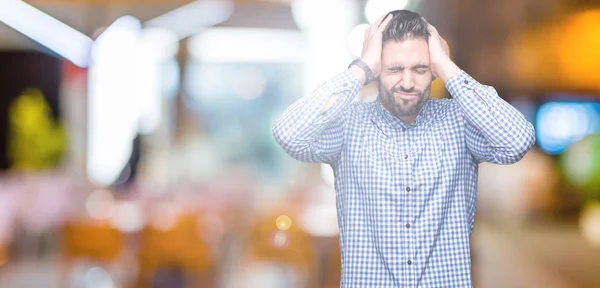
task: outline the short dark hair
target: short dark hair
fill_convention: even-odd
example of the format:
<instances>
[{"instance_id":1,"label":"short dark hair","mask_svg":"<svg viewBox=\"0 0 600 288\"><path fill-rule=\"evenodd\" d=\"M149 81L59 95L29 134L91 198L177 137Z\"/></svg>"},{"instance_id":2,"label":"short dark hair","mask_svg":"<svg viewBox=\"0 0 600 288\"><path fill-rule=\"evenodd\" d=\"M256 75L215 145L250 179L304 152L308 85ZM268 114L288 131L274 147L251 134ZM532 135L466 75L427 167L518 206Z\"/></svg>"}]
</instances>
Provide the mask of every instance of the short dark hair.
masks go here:
<instances>
[{"instance_id":1,"label":"short dark hair","mask_svg":"<svg viewBox=\"0 0 600 288\"><path fill-rule=\"evenodd\" d=\"M418 13L407 10L396 10L389 13L393 15L393 17L386 28L383 32L382 42L384 45L389 41L402 41L413 38L424 38L427 42L429 37L428 24Z\"/></svg>"}]
</instances>

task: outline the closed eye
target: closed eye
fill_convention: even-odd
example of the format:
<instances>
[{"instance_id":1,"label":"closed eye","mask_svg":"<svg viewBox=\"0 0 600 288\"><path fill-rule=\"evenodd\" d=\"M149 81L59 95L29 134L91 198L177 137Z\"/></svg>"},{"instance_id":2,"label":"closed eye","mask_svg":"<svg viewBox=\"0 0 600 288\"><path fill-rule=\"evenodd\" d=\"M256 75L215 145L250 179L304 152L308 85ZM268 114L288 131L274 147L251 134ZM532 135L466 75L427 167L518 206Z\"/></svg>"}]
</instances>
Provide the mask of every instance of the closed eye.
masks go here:
<instances>
[{"instance_id":1,"label":"closed eye","mask_svg":"<svg viewBox=\"0 0 600 288\"><path fill-rule=\"evenodd\" d=\"M430 69L421 68L417 68L419 69L415 69L415 72L421 75L422 75L428 72L429 70Z\"/></svg>"}]
</instances>

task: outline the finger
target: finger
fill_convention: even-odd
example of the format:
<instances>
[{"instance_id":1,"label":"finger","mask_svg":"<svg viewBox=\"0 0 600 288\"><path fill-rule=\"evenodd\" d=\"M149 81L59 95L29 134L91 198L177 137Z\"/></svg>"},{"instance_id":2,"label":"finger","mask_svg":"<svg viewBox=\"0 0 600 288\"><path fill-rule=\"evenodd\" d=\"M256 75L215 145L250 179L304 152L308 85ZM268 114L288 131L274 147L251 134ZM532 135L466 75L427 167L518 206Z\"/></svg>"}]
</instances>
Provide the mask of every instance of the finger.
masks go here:
<instances>
[{"instance_id":1,"label":"finger","mask_svg":"<svg viewBox=\"0 0 600 288\"><path fill-rule=\"evenodd\" d=\"M444 40L444 48L447 55L450 56L449 46L446 40Z\"/></svg>"},{"instance_id":2,"label":"finger","mask_svg":"<svg viewBox=\"0 0 600 288\"><path fill-rule=\"evenodd\" d=\"M386 29L386 28L393 18L393 14L392 16L391 13L387 15L391 16L390 17L386 17L382 22L379 27L377 31L380 33Z\"/></svg>"},{"instance_id":3,"label":"finger","mask_svg":"<svg viewBox=\"0 0 600 288\"><path fill-rule=\"evenodd\" d=\"M439 36L440 42L442 49L447 56L450 56L449 50L449 46L447 41L444 38L440 37Z\"/></svg>"},{"instance_id":4,"label":"finger","mask_svg":"<svg viewBox=\"0 0 600 288\"><path fill-rule=\"evenodd\" d=\"M380 17L374 22L371 25L368 30L370 32L372 32L376 30L388 14L385 14Z\"/></svg>"},{"instance_id":5,"label":"finger","mask_svg":"<svg viewBox=\"0 0 600 288\"><path fill-rule=\"evenodd\" d=\"M437 32L436 28L432 25L423 17L420 18L427 24L427 31L429 32L430 36L433 35Z\"/></svg>"},{"instance_id":6,"label":"finger","mask_svg":"<svg viewBox=\"0 0 600 288\"><path fill-rule=\"evenodd\" d=\"M372 26L379 27L384 19L386 19L390 14L391 13L387 13L385 14L380 17L374 22Z\"/></svg>"},{"instance_id":7,"label":"finger","mask_svg":"<svg viewBox=\"0 0 600 288\"><path fill-rule=\"evenodd\" d=\"M384 16L380 21L377 27L380 28L384 23L387 19L389 19L393 18L393 16L391 12L388 13L384 15ZM392 17L388 17L388 16L392 15Z\"/></svg>"},{"instance_id":8,"label":"finger","mask_svg":"<svg viewBox=\"0 0 600 288\"><path fill-rule=\"evenodd\" d=\"M435 37L439 37L439 34L437 30L433 25L430 24L429 23L427 28L430 35L430 36Z\"/></svg>"},{"instance_id":9,"label":"finger","mask_svg":"<svg viewBox=\"0 0 600 288\"><path fill-rule=\"evenodd\" d=\"M381 17L375 22L371 26L367 31L365 35L365 41L372 38L375 34L381 35L382 32L387 26L392 19L393 17L392 13L389 13ZM374 25L377 24L377 26Z\"/></svg>"},{"instance_id":10,"label":"finger","mask_svg":"<svg viewBox=\"0 0 600 288\"><path fill-rule=\"evenodd\" d=\"M443 47L447 47L448 45L447 41L443 38L444 37L439 36L440 43L441 43Z\"/></svg>"}]
</instances>

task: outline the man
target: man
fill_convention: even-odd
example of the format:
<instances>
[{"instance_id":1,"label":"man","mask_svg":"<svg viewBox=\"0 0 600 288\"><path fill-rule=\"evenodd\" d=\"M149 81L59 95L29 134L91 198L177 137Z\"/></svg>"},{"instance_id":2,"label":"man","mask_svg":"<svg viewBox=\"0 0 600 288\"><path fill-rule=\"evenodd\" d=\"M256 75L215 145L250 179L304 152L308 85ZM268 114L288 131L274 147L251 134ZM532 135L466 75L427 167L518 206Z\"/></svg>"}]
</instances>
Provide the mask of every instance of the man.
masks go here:
<instances>
[{"instance_id":1,"label":"man","mask_svg":"<svg viewBox=\"0 0 600 288\"><path fill-rule=\"evenodd\" d=\"M451 61L445 42L434 28L416 13L404 10L392 12L376 21L366 33L361 59L352 62L348 70L338 75L312 93L293 104L274 123L273 136L289 155L301 161L329 163L334 171L342 260L341 287L471 287L470 258L470 238L474 225L478 163L510 164L519 161L534 143L534 129L524 116L498 96L494 88L480 84ZM378 80L379 94L375 102L353 102L361 87L374 79ZM442 78L453 99L430 99L431 84L435 77Z\"/></svg>"}]
</instances>

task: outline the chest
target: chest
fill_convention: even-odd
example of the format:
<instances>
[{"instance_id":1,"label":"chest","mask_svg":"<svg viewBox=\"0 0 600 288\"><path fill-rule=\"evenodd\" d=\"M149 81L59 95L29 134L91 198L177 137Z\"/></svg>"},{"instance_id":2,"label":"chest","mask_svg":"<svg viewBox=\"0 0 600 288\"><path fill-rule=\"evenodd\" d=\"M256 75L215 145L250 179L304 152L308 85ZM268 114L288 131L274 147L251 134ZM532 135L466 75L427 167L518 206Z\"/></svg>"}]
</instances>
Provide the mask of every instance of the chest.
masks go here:
<instances>
[{"instance_id":1,"label":"chest","mask_svg":"<svg viewBox=\"0 0 600 288\"><path fill-rule=\"evenodd\" d=\"M364 122L348 140L348 146L345 152L345 166L354 171L354 180L362 186L370 190L386 191L419 190L424 192L435 189L456 171L459 164L467 154L462 127L457 120L450 117L446 117L404 129L371 119Z\"/></svg>"}]
</instances>

